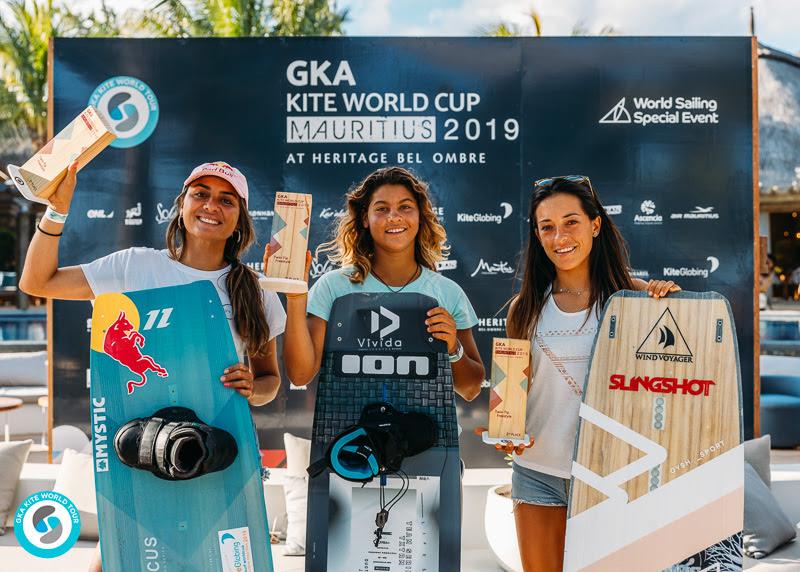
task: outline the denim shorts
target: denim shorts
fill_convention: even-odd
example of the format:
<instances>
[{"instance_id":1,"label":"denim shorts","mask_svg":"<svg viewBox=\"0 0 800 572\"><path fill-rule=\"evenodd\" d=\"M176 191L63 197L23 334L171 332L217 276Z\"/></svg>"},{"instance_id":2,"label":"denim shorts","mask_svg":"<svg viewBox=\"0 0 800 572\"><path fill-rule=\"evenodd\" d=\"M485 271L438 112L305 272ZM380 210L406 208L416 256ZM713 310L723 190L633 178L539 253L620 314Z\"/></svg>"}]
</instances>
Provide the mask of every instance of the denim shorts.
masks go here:
<instances>
[{"instance_id":1,"label":"denim shorts","mask_svg":"<svg viewBox=\"0 0 800 572\"><path fill-rule=\"evenodd\" d=\"M569 480L530 469L513 462L512 467L512 497L515 505L520 503L549 506L567 506L568 493L570 484Z\"/></svg>"}]
</instances>

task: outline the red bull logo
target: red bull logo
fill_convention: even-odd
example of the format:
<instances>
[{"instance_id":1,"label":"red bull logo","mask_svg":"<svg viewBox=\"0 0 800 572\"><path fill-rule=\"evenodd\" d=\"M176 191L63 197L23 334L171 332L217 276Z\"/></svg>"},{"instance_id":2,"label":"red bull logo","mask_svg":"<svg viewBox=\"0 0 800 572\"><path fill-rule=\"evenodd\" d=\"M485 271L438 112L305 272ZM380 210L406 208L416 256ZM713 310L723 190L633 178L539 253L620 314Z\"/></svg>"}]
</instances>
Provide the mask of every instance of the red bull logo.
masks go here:
<instances>
[{"instance_id":1,"label":"red bull logo","mask_svg":"<svg viewBox=\"0 0 800 572\"><path fill-rule=\"evenodd\" d=\"M153 371L160 377L168 377L168 371L155 362L151 356L143 354L141 350L145 344L145 338L126 317L125 311L120 311L118 318L106 329L103 344L103 351L119 363L127 368L134 374L139 376L139 380L131 380L127 382L127 394L132 394L135 388L143 386L147 383L146 371Z\"/></svg>"}]
</instances>

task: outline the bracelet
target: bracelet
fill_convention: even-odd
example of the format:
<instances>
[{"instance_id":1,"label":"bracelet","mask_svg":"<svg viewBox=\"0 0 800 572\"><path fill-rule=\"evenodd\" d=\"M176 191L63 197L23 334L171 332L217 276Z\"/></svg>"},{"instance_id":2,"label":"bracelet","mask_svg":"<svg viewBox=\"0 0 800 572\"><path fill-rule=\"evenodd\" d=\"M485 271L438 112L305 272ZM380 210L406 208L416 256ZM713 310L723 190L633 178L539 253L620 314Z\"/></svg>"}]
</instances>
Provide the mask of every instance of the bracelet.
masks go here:
<instances>
[{"instance_id":1,"label":"bracelet","mask_svg":"<svg viewBox=\"0 0 800 572\"><path fill-rule=\"evenodd\" d=\"M301 293L288 294L290 293L285 294L286 298L289 299L294 299L298 298L307 297L308 295L308 291Z\"/></svg>"},{"instance_id":2,"label":"bracelet","mask_svg":"<svg viewBox=\"0 0 800 572\"><path fill-rule=\"evenodd\" d=\"M64 224L69 214L63 214L56 211L50 206L48 206L43 216L45 218L57 223Z\"/></svg>"},{"instance_id":3,"label":"bracelet","mask_svg":"<svg viewBox=\"0 0 800 572\"><path fill-rule=\"evenodd\" d=\"M48 236L55 237L59 237L63 235L63 232L57 233L58 234L48 232L44 230L40 227L38 223L37 224L37 230L42 233Z\"/></svg>"},{"instance_id":4,"label":"bracelet","mask_svg":"<svg viewBox=\"0 0 800 572\"><path fill-rule=\"evenodd\" d=\"M448 354L449 361L452 363L459 361L464 355L464 349L462 344L458 340L457 342L458 346L454 354Z\"/></svg>"}]
</instances>

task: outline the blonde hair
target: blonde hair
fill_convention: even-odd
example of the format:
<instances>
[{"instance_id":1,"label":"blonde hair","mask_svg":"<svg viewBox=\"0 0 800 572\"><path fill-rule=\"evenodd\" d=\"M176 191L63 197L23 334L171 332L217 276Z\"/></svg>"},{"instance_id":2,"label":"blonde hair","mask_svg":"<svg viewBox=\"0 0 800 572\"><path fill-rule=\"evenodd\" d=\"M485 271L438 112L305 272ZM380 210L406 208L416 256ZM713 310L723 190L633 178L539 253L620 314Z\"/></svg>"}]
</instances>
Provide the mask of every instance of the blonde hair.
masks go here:
<instances>
[{"instance_id":1,"label":"blonde hair","mask_svg":"<svg viewBox=\"0 0 800 572\"><path fill-rule=\"evenodd\" d=\"M270 334L263 304L263 294L258 282L257 274L241 262L240 258L255 240L255 230L245 202L242 198L238 197L240 210L236 228L225 244L223 258L231 265L230 271L225 275L225 283L231 303L233 318L236 330L241 337L248 355L256 357L264 357L268 355L268 345ZM182 249L186 242L186 228L181 222L181 212L184 198L188 190L187 185L174 201L176 214L170 222L166 231L166 244L171 258L179 260Z\"/></svg>"},{"instance_id":2,"label":"blonde hair","mask_svg":"<svg viewBox=\"0 0 800 572\"><path fill-rule=\"evenodd\" d=\"M377 189L385 185L402 185L413 195L420 213L419 228L415 240L415 259L418 264L436 272L436 264L448 256L450 247L446 243L446 231L438 220L429 197L427 184L418 179L408 170L398 167L387 167L376 170L355 186L346 195L347 212L340 220L331 240L320 245L317 249L317 255L328 252L328 258L335 264L342 266L352 265L354 269L348 277L352 283L362 283L371 270L374 246L369 228L365 228L362 223L369 206L372 196Z\"/></svg>"}]
</instances>

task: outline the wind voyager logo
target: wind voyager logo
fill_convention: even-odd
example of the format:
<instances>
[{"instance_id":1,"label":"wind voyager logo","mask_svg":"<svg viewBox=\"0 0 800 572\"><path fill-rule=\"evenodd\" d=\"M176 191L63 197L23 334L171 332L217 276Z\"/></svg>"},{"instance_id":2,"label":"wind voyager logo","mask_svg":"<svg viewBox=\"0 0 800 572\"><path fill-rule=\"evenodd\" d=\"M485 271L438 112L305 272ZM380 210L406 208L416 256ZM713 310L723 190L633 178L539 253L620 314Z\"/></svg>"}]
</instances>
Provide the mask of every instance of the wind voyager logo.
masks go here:
<instances>
[{"instance_id":1,"label":"wind voyager logo","mask_svg":"<svg viewBox=\"0 0 800 572\"><path fill-rule=\"evenodd\" d=\"M634 217L634 224L641 225L660 225L663 221L663 217L659 214L656 213L656 204L651 200L644 200L640 206L640 210L641 214L636 214Z\"/></svg>"},{"instance_id":2,"label":"wind voyager logo","mask_svg":"<svg viewBox=\"0 0 800 572\"><path fill-rule=\"evenodd\" d=\"M680 220L693 220L697 219L714 220L719 219L719 213L714 212L715 207L711 206L707 207L695 206L692 211L685 213L671 213L670 218Z\"/></svg>"},{"instance_id":3,"label":"wind voyager logo","mask_svg":"<svg viewBox=\"0 0 800 572\"><path fill-rule=\"evenodd\" d=\"M472 223L487 223L500 224L513 213L513 206L507 202L501 202L500 206L503 210L503 214L495 213L457 213L456 217L457 222Z\"/></svg>"},{"instance_id":4,"label":"wind voyager logo","mask_svg":"<svg viewBox=\"0 0 800 572\"><path fill-rule=\"evenodd\" d=\"M687 363L693 363L693 355L670 309L666 308L637 349L635 356L637 360L656 361L665 361Z\"/></svg>"},{"instance_id":5,"label":"wind voyager logo","mask_svg":"<svg viewBox=\"0 0 800 572\"><path fill-rule=\"evenodd\" d=\"M709 267L702 268L700 267L663 267L663 277L701 277L706 279L719 268L720 264L719 259L714 256L709 256L705 259L709 263Z\"/></svg>"},{"instance_id":6,"label":"wind voyager logo","mask_svg":"<svg viewBox=\"0 0 800 572\"><path fill-rule=\"evenodd\" d=\"M689 97L662 97L657 98L643 97L631 97L635 111L631 114L626 103L626 96L620 99L597 123L603 124L634 124L642 126L664 124L719 124L718 103L716 99L705 99L697 96Z\"/></svg>"},{"instance_id":7,"label":"wind voyager logo","mask_svg":"<svg viewBox=\"0 0 800 572\"><path fill-rule=\"evenodd\" d=\"M147 139L154 131L158 122L159 114L159 104L154 92L147 84L137 78L129 76L116 76L106 80L96 87L89 99L89 104L97 108L103 117L107 120L117 137L110 145L116 148L128 148L138 145Z\"/></svg>"},{"instance_id":8,"label":"wind voyager logo","mask_svg":"<svg viewBox=\"0 0 800 572\"><path fill-rule=\"evenodd\" d=\"M28 496L16 510L14 518L14 531L16 539L26 551L40 558L53 558L62 555L72 548L78 539L81 523L79 512L75 505L68 497L53 491L41 491Z\"/></svg>"}]
</instances>

